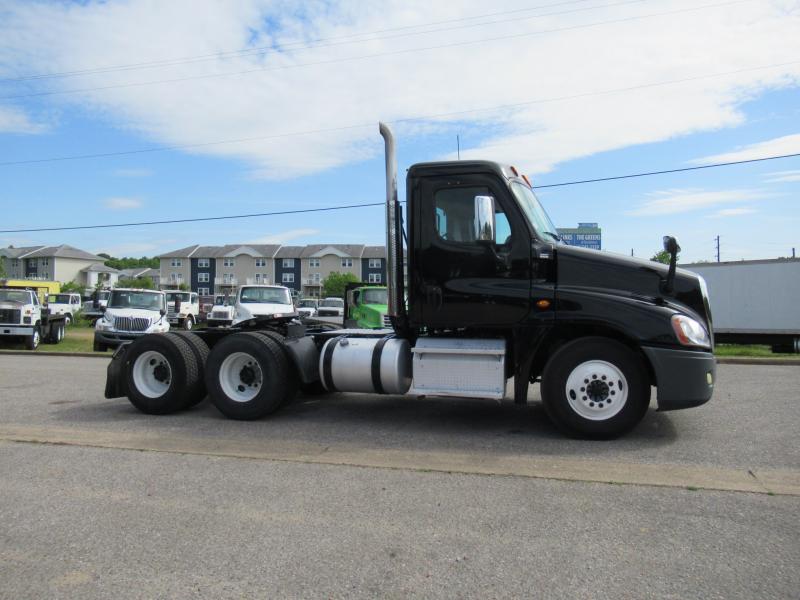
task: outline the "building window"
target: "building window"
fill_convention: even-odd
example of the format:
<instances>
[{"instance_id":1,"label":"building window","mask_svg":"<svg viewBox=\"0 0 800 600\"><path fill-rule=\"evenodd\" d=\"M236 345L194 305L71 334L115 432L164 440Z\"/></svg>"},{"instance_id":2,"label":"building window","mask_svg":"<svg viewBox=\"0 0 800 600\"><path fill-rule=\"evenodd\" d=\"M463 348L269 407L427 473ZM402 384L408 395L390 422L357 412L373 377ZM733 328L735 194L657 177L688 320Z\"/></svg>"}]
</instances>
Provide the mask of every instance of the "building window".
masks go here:
<instances>
[{"instance_id":1,"label":"building window","mask_svg":"<svg viewBox=\"0 0 800 600\"><path fill-rule=\"evenodd\" d=\"M381 283L381 274L379 273L369 273L368 276L368 283Z\"/></svg>"},{"instance_id":2,"label":"building window","mask_svg":"<svg viewBox=\"0 0 800 600\"><path fill-rule=\"evenodd\" d=\"M309 267L312 268L319 268L320 266L320 259L318 258L313 258L309 259Z\"/></svg>"},{"instance_id":3,"label":"building window","mask_svg":"<svg viewBox=\"0 0 800 600\"><path fill-rule=\"evenodd\" d=\"M19 263L18 259L13 259L12 262L12 268L16 269L17 268L18 268Z\"/></svg>"},{"instance_id":4,"label":"building window","mask_svg":"<svg viewBox=\"0 0 800 600\"><path fill-rule=\"evenodd\" d=\"M282 260L282 267L285 268L294 268L294 259L292 258L285 258L283 259Z\"/></svg>"},{"instance_id":5,"label":"building window","mask_svg":"<svg viewBox=\"0 0 800 600\"><path fill-rule=\"evenodd\" d=\"M199 258L197 264L198 268L209 268L210 266L210 259L206 258Z\"/></svg>"},{"instance_id":6,"label":"building window","mask_svg":"<svg viewBox=\"0 0 800 600\"><path fill-rule=\"evenodd\" d=\"M198 294L201 295L205 296L209 295L209 288L205 287L199 287L198 290Z\"/></svg>"},{"instance_id":7,"label":"building window","mask_svg":"<svg viewBox=\"0 0 800 600\"><path fill-rule=\"evenodd\" d=\"M369 268L372 269L380 269L382 265L382 263L381 265L382 259L378 258L370 258L368 264Z\"/></svg>"},{"instance_id":8,"label":"building window","mask_svg":"<svg viewBox=\"0 0 800 600\"><path fill-rule=\"evenodd\" d=\"M49 258L42 258L41 261L41 266L44 267L50 266L49 265Z\"/></svg>"},{"instance_id":9,"label":"building window","mask_svg":"<svg viewBox=\"0 0 800 600\"><path fill-rule=\"evenodd\" d=\"M197 278L198 283L207 283L210 281L210 277L209 273L205 272L203 273L198 273Z\"/></svg>"},{"instance_id":10,"label":"building window","mask_svg":"<svg viewBox=\"0 0 800 600\"><path fill-rule=\"evenodd\" d=\"M353 265L353 259L351 258L342 258L341 261L341 266L344 268L351 268Z\"/></svg>"},{"instance_id":11,"label":"building window","mask_svg":"<svg viewBox=\"0 0 800 600\"><path fill-rule=\"evenodd\" d=\"M311 274L311 279L312 283L319 284L321 281L321 274L319 273L315 273Z\"/></svg>"},{"instance_id":12,"label":"building window","mask_svg":"<svg viewBox=\"0 0 800 600\"><path fill-rule=\"evenodd\" d=\"M182 282L183 278L183 275L179 273L174 273L174 272L170 274L170 281L173 283L178 283Z\"/></svg>"},{"instance_id":13,"label":"building window","mask_svg":"<svg viewBox=\"0 0 800 600\"><path fill-rule=\"evenodd\" d=\"M223 261L223 266L226 267L234 267L235 265L235 259L233 258L224 258Z\"/></svg>"},{"instance_id":14,"label":"building window","mask_svg":"<svg viewBox=\"0 0 800 600\"><path fill-rule=\"evenodd\" d=\"M294 283L294 273L283 273L282 276L282 282L285 283Z\"/></svg>"},{"instance_id":15,"label":"building window","mask_svg":"<svg viewBox=\"0 0 800 600\"><path fill-rule=\"evenodd\" d=\"M172 258L171 261L170 266L173 267L182 267L182 259L178 258Z\"/></svg>"},{"instance_id":16,"label":"building window","mask_svg":"<svg viewBox=\"0 0 800 600\"><path fill-rule=\"evenodd\" d=\"M256 273L255 276L255 283L257 284L261 284L262 282L262 274L260 273Z\"/></svg>"},{"instance_id":17,"label":"building window","mask_svg":"<svg viewBox=\"0 0 800 600\"><path fill-rule=\"evenodd\" d=\"M224 273L223 276L223 283L225 284L229 284L233 283L234 279L234 277L232 273Z\"/></svg>"},{"instance_id":18,"label":"building window","mask_svg":"<svg viewBox=\"0 0 800 600\"><path fill-rule=\"evenodd\" d=\"M256 258L255 261L255 267L262 267L262 268L267 266L266 261L268 260L265 258Z\"/></svg>"}]
</instances>

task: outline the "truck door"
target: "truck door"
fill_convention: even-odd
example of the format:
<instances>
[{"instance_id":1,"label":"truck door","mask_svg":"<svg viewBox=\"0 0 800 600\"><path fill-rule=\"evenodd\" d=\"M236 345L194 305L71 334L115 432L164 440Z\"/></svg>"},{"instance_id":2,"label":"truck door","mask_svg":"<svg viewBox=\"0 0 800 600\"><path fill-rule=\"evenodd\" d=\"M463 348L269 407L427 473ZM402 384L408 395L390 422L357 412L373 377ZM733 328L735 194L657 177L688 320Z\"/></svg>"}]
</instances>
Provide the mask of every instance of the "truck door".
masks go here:
<instances>
[{"instance_id":1,"label":"truck door","mask_svg":"<svg viewBox=\"0 0 800 600\"><path fill-rule=\"evenodd\" d=\"M456 175L424 178L420 183L416 205L418 224L416 231L418 236L413 284L417 287L415 296L422 306L422 320L426 327L451 327L480 326L503 328L522 321L531 310L531 235L507 188L490 175ZM488 196L494 199L495 229L492 240L477 240L475 196Z\"/></svg>"}]
</instances>

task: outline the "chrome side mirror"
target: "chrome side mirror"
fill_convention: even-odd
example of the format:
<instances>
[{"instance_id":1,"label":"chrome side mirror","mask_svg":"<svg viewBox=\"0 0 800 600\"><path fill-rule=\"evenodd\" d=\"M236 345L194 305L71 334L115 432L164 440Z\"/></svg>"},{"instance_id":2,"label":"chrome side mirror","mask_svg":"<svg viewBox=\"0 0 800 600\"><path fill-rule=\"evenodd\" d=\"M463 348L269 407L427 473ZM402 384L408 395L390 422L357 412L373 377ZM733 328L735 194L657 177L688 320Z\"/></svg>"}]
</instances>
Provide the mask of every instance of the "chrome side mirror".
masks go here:
<instances>
[{"instance_id":1,"label":"chrome side mirror","mask_svg":"<svg viewBox=\"0 0 800 600\"><path fill-rule=\"evenodd\" d=\"M494 242L496 227L494 198L491 196L475 196L474 201L474 236L477 241L489 241Z\"/></svg>"}]
</instances>

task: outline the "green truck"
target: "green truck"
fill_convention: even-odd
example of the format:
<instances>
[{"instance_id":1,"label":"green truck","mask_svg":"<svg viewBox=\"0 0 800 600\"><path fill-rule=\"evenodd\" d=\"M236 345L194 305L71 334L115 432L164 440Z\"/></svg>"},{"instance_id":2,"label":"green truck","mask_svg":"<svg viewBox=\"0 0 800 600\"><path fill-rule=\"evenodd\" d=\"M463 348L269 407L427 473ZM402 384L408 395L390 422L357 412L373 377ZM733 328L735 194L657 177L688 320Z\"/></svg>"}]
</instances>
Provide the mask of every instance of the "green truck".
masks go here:
<instances>
[{"instance_id":1,"label":"green truck","mask_svg":"<svg viewBox=\"0 0 800 600\"><path fill-rule=\"evenodd\" d=\"M376 286L363 283L357 283L347 285L345 296L345 313L344 328L377 329L392 327L387 316L388 294L386 286Z\"/></svg>"}]
</instances>

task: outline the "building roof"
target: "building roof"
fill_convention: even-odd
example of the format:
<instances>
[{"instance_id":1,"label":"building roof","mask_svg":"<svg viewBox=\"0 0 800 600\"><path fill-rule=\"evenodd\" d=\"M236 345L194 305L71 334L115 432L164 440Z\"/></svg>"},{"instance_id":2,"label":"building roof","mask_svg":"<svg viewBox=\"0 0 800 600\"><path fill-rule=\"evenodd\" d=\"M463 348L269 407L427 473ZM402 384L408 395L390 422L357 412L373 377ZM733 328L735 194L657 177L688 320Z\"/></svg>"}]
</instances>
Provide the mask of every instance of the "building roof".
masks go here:
<instances>
[{"instance_id":1,"label":"building roof","mask_svg":"<svg viewBox=\"0 0 800 600\"><path fill-rule=\"evenodd\" d=\"M187 247L165 253L157 256L157 258L183 258L190 257L201 246L197 245L193 245L188 247Z\"/></svg>"},{"instance_id":2,"label":"building roof","mask_svg":"<svg viewBox=\"0 0 800 600\"><path fill-rule=\"evenodd\" d=\"M305 247L300 258L316 257L320 257L326 254L331 253L346 257L361 258L365 245L333 244L312 244Z\"/></svg>"},{"instance_id":3,"label":"building roof","mask_svg":"<svg viewBox=\"0 0 800 600\"><path fill-rule=\"evenodd\" d=\"M66 244L55 246L36 246L20 248L6 248L2 249L2 255L11 258L30 258L49 257L78 259L104 262L104 258Z\"/></svg>"},{"instance_id":4,"label":"building roof","mask_svg":"<svg viewBox=\"0 0 800 600\"><path fill-rule=\"evenodd\" d=\"M108 266L102 263L94 263L80 270L83 272L96 272L118 274L122 274L122 272L118 270Z\"/></svg>"},{"instance_id":5,"label":"building roof","mask_svg":"<svg viewBox=\"0 0 800 600\"><path fill-rule=\"evenodd\" d=\"M278 244L244 244L229 244L222 246L203 246L195 245L161 254L156 258L208 258L231 257L243 254L247 254L255 257L260 257L273 258L280 247Z\"/></svg>"},{"instance_id":6,"label":"building roof","mask_svg":"<svg viewBox=\"0 0 800 600\"><path fill-rule=\"evenodd\" d=\"M363 251L362 258L386 258L387 254L386 247L384 246L365 246Z\"/></svg>"},{"instance_id":7,"label":"building roof","mask_svg":"<svg viewBox=\"0 0 800 600\"><path fill-rule=\"evenodd\" d=\"M123 269L119 272L126 277L133 278L144 276L144 273L152 269L148 267L138 267L134 268Z\"/></svg>"},{"instance_id":8,"label":"building roof","mask_svg":"<svg viewBox=\"0 0 800 600\"><path fill-rule=\"evenodd\" d=\"M303 246L281 246L277 253L276 252L275 258L300 258L305 247Z\"/></svg>"}]
</instances>

